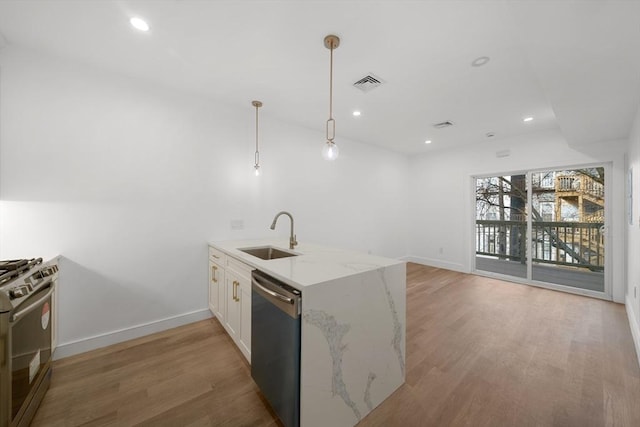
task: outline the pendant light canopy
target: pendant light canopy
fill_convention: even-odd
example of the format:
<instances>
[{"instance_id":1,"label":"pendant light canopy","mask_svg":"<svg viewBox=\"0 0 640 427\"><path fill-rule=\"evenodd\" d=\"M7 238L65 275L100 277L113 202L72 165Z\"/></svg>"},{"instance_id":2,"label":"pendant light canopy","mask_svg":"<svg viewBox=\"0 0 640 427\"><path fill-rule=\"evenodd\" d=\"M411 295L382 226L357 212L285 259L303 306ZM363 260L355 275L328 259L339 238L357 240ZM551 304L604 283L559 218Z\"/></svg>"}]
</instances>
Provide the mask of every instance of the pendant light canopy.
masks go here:
<instances>
[{"instance_id":1,"label":"pendant light canopy","mask_svg":"<svg viewBox=\"0 0 640 427\"><path fill-rule=\"evenodd\" d=\"M336 35L329 35L324 38L324 44L326 48L330 50L330 76L329 111L329 118L326 124L326 138L327 140L322 152L323 157L327 160L334 160L338 157L339 153L338 147L334 141L335 135L335 121L332 112L332 99L333 77L333 50L339 46L340 40Z\"/></svg>"},{"instance_id":2,"label":"pendant light canopy","mask_svg":"<svg viewBox=\"0 0 640 427\"><path fill-rule=\"evenodd\" d=\"M258 130L259 130L258 123L258 109L263 105L261 101L254 100L252 103L256 110L256 119L255 117L256 129L255 134L256 142L254 159L255 163L254 166L254 170L255 176L259 176L261 172L260 168L259 153Z\"/></svg>"}]
</instances>

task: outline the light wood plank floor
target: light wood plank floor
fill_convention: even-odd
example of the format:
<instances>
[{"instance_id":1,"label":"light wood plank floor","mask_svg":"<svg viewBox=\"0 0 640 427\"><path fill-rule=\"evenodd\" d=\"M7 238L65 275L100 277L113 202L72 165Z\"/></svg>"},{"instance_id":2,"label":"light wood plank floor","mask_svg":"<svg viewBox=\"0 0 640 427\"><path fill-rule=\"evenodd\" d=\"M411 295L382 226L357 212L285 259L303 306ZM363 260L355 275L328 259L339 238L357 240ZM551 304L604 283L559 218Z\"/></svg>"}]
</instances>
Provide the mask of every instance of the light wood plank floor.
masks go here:
<instances>
[{"instance_id":1,"label":"light wood plank floor","mask_svg":"<svg viewBox=\"0 0 640 427\"><path fill-rule=\"evenodd\" d=\"M413 264L409 264L407 282L407 382L361 422L362 426L640 426L640 373L625 312L624 306L599 300ZM249 366L216 320L211 319L55 362L52 386L34 420L32 426L280 426L252 381Z\"/></svg>"}]
</instances>

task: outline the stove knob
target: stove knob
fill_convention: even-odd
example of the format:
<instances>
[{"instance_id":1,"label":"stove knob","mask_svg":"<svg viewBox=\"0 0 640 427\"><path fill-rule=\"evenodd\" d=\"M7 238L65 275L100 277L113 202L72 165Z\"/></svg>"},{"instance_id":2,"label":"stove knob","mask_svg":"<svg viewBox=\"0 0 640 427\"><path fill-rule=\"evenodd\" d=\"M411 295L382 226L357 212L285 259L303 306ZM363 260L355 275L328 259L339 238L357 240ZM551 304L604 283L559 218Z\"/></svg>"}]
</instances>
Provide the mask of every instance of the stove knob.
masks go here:
<instances>
[{"instance_id":1,"label":"stove knob","mask_svg":"<svg viewBox=\"0 0 640 427\"><path fill-rule=\"evenodd\" d=\"M53 274L54 274L54 272L53 267L45 267L47 268L42 268L38 273L38 274L40 278L44 278Z\"/></svg>"},{"instance_id":2,"label":"stove knob","mask_svg":"<svg viewBox=\"0 0 640 427\"><path fill-rule=\"evenodd\" d=\"M50 266L41 270L41 274L43 277L50 276L56 273L58 270L57 266Z\"/></svg>"},{"instance_id":3,"label":"stove knob","mask_svg":"<svg viewBox=\"0 0 640 427\"><path fill-rule=\"evenodd\" d=\"M10 290L9 293L10 297L13 298L20 298L24 296L25 295L24 288L25 287L18 287L20 288L15 288Z\"/></svg>"}]
</instances>

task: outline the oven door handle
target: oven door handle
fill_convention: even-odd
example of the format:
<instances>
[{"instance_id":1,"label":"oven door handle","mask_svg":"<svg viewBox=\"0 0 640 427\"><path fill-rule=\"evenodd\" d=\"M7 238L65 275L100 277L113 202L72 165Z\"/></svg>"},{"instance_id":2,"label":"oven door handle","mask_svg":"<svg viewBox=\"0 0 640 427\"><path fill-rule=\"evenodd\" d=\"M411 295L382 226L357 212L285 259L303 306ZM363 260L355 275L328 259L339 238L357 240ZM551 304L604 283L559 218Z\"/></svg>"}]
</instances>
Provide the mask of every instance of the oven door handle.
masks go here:
<instances>
[{"instance_id":1,"label":"oven door handle","mask_svg":"<svg viewBox=\"0 0 640 427\"><path fill-rule=\"evenodd\" d=\"M45 295L40 298L36 301L29 304L29 306L13 314L10 318L10 322L16 322L22 317L34 310L38 305L48 299L54 291L54 283L52 285Z\"/></svg>"}]
</instances>

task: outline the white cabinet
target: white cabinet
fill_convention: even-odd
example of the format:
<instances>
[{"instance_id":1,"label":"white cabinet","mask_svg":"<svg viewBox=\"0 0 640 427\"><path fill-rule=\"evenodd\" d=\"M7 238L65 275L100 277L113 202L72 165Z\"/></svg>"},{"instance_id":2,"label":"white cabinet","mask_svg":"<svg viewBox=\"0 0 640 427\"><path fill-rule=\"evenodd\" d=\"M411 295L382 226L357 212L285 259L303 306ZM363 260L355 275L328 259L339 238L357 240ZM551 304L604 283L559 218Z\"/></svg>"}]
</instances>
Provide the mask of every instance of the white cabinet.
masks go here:
<instances>
[{"instance_id":1,"label":"white cabinet","mask_svg":"<svg viewBox=\"0 0 640 427\"><path fill-rule=\"evenodd\" d=\"M238 289L239 285L240 285L238 276L230 271L226 275L226 292L227 298L225 299L226 309L226 317L224 321L224 325L232 337L236 337L239 333L240 315L240 308L237 297Z\"/></svg>"},{"instance_id":2,"label":"white cabinet","mask_svg":"<svg viewBox=\"0 0 640 427\"><path fill-rule=\"evenodd\" d=\"M209 248L209 290L208 288L209 301L208 305L211 312L222 322L225 317L225 297L226 293L225 286L225 273L226 255L214 248Z\"/></svg>"},{"instance_id":3,"label":"white cabinet","mask_svg":"<svg viewBox=\"0 0 640 427\"><path fill-rule=\"evenodd\" d=\"M251 346L251 313L252 307L251 300L252 296L251 289L251 281L249 277L249 280L242 280L240 283L240 293L239 297L240 313L239 336L239 344L242 352L247 356L250 362Z\"/></svg>"},{"instance_id":4,"label":"white cabinet","mask_svg":"<svg viewBox=\"0 0 640 427\"><path fill-rule=\"evenodd\" d=\"M210 246L209 251L209 308L218 319L250 363L251 347L251 267Z\"/></svg>"},{"instance_id":5,"label":"white cabinet","mask_svg":"<svg viewBox=\"0 0 640 427\"><path fill-rule=\"evenodd\" d=\"M253 268L233 258L228 257L226 271L226 287L227 317L225 325L228 331L246 358L250 361L251 348L251 273Z\"/></svg>"}]
</instances>

